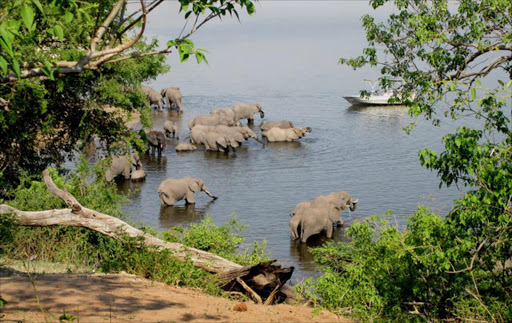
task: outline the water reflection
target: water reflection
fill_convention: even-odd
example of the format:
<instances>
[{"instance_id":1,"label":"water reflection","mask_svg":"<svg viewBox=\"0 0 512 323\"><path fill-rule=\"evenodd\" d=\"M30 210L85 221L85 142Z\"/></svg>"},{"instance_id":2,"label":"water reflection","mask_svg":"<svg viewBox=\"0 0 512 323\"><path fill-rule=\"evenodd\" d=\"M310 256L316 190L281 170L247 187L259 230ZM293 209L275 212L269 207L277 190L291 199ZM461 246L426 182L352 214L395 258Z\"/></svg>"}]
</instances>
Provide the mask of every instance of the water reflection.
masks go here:
<instances>
[{"instance_id":1,"label":"water reflection","mask_svg":"<svg viewBox=\"0 0 512 323\"><path fill-rule=\"evenodd\" d=\"M299 141L294 141L290 142L267 142L264 144L264 148L275 149L297 150L302 150L303 148L303 143Z\"/></svg>"},{"instance_id":2,"label":"water reflection","mask_svg":"<svg viewBox=\"0 0 512 323\"><path fill-rule=\"evenodd\" d=\"M382 117L403 117L408 115L408 111L409 107L401 105L383 106L373 106L355 105L351 105L346 109L346 113L350 113L352 114L356 113L364 115Z\"/></svg>"},{"instance_id":3,"label":"water reflection","mask_svg":"<svg viewBox=\"0 0 512 323\"><path fill-rule=\"evenodd\" d=\"M115 177L116 186L117 184L118 193L122 194L126 196L133 196L140 192L141 191L145 181L144 180L140 181L135 181L127 180L121 177L117 177L116 179Z\"/></svg>"},{"instance_id":4,"label":"water reflection","mask_svg":"<svg viewBox=\"0 0 512 323\"><path fill-rule=\"evenodd\" d=\"M211 204L215 201L209 201L209 202L199 207L194 204L189 204L169 206L160 206L159 222L160 228L167 229L180 225L181 226L187 226L193 223L199 223L205 216L209 211Z\"/></svg>"},{"instance_id":5,"label":"water reflection","mask_svg":"<svg viewBox=\"0 0 512 323\"><path fill-rule=\"evenodd\" d=\"M167 164L167 157L163 155L155 154L146 154L142 156L141 157L142 163L144 168L147 168L152 170L165 171Z\"/></svg>"}]
</instances>

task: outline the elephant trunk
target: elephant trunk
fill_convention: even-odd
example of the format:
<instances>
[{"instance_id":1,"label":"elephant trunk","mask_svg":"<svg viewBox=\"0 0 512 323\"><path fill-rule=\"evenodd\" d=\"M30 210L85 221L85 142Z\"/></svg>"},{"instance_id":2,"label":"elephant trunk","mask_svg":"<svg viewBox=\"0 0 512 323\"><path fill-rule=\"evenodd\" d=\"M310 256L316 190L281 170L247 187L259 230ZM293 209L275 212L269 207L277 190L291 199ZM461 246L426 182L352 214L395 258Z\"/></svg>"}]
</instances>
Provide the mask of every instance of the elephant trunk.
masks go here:
<instances>
[{"instance_id":1,"label":"elephant trunk","mask_svg":"<svg viewBox=\"0 0 512 323\"><path fill-rule=\"evenodd\" d=\"M211 192L210 193L206 187L203 187L203 191L210 197L215 200L216 199L218 199L218 197L214 196Z\"/></svg>"},{"instance_id":2,"label":"elephant trunk","mask_svg":"<svg viewBox=\"0 0 512 323\"><path fill-rule=\"evenodd\" d=\"M358 200L357 199L353 201L350 205L350 211L355 211L357 207Z\"/></svg>"}]
</instances>

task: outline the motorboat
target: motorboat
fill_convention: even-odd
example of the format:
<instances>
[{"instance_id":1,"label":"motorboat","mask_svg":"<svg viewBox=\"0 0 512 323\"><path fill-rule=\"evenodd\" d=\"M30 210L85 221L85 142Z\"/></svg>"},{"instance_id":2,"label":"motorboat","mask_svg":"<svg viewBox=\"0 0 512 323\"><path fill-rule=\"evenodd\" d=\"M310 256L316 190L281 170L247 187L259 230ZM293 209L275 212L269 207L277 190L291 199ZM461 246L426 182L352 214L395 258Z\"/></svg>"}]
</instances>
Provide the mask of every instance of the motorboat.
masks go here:
<instances>
[{"instance_id":1,"label":"motorboat","mask_svg":"<svg viewBox=\"0 0 512 323\"><path fill-rule=\"evenodd\" d=\"M397 89L377 90L377 81L367 80L363 80L368 83L371 88L371 92L368 94L357 95L351 96L344 96L343 98L347 101L353 105L401 105L403 104L402 100L400 96L400 91ZM415 96L414 93L409 99L413 100ZM391 80L394 82L402 82L399 80ZM395 99L390 101L391 98L395 98Z\"/></svg>"}]
</instances>

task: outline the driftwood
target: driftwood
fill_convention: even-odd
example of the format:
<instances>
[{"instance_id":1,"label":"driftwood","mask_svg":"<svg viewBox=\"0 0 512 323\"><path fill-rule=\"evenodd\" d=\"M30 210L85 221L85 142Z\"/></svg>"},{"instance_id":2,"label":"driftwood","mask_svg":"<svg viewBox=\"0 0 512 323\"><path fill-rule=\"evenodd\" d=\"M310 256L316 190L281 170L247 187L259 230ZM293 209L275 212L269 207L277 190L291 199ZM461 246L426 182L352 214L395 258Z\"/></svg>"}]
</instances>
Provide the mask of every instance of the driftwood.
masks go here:
<instances>
[{"instance_id":1,"label":"driftwood","mask_svg":"<svg viewBox=\"0 0 512 323\"><path fill-rule=\"evenodd\" d=\"M40 211L21 211L4 204L0 205L0 214L12 214L16 224L24 226L51 226L56 225L80 227L84 227L119 240L126 236L142 238L144 244L160 250L164 249L172 251L175 257L182 260L190 260L194 265L210 272L217 274L225 290L246 292L258 303L263 303L262 297L266 299L265 304L270 304L278 294L283 299L290 294L277 292L291 276L293 272L294 267L284 268L273 264L275 260L265 262L252 266L242 266L213 254L176 243L167 242L135 228L120 219L83 207L71 194L58 188L51 179L48 170L44 170L43 177L45 182L51 193L65 201L69 208Z\"/></svg>"}]
</instances>

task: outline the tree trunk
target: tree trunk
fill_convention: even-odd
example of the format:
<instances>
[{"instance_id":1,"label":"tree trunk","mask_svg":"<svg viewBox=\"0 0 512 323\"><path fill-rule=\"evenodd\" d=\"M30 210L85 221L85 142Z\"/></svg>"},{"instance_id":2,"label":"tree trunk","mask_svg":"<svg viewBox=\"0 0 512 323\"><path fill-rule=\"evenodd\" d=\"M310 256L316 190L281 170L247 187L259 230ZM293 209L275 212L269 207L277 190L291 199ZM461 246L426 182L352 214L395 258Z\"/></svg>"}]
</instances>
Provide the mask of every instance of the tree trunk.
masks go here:
<instances>
[{"instance_id":1,"label":"tree trunk","mask_svg":"<svg viewBox=\"0 0 512 323\"><path fill-rule=\"evenodd\" d=\"M119 219L84 207L69 193L58 188L53 182L47 170L42 175L49 190L55 195L63 199L70 208L41 211L21 211L4 204L0 205L0 214L12 214L16 224L24 226L50 226L57 225L79 227L84 227L118 240L124 235L131 237L142 237L145 245L153 247L159 250L165 249L173 251L174 256L182 260L190 260L194 265L210 272L218 274L226 290L241 290L251 295L254 291L266 298L269 296L274 297L273 291L288 281L293 272L294 267L283 268L271 264L276 260L245 267L210 253L176 243L167 242L133 227ZM250 288L239 282L241 278Z\"/></svg>"}]
</instances>

